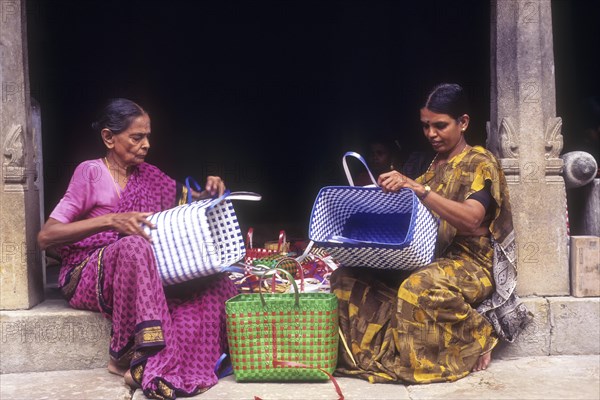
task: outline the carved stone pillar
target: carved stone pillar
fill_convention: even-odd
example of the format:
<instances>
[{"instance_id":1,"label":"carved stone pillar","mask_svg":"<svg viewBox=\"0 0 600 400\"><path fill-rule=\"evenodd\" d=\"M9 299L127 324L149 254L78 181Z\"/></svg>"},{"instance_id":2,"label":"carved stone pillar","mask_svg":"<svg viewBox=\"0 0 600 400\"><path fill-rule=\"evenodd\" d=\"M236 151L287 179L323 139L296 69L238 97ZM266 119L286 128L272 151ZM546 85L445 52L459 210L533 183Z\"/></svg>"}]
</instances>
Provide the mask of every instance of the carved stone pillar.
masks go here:
<instances>
[{"instance_id":1,"label":"carved stone pillar","mask_svg":"<svg viewBox=\"0 0 600 400\"><path fill-rule=\"evenodd\" d=\"M519 278L517 291L521 295L569 295L568 237L567 232L565 183L561 175L563 163L559 156L563 145L561 132L562 120L556 116L554 62L552 36L551 0L491 0L491 109L487 145L499 158L508 180L518 247L518 260Z\"/></svg>"},{"instance_id":2,"label":"carved stone pillar","mask_svg":"<svg viewBox=\"0 0 600 400\"><path fill-rule=\"evenodd\" d=\"M0 81L1 87L0 110L0 261L0 309L25 309L34 306L43 299L43 278L41 255L36 245L36 237L40 227L40 206L39 187L42 176L37 174L41 164L36 165L34 130L32 128L29 89L25 0L5 0L0 2Z\"/></svg>"}]
</instances>

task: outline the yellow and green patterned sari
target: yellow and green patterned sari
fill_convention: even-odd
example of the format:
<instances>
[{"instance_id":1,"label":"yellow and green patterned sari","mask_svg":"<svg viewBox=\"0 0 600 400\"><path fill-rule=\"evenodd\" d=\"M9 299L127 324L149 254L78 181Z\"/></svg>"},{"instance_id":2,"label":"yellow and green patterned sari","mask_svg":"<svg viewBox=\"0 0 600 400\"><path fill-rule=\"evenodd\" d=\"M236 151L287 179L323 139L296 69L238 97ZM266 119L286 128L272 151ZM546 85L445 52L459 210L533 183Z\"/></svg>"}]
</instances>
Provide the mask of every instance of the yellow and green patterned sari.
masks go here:
<instances>
[{"instance_id":1,"label":"yellow and green patterned sari","mask_svg":"<svg viewBox=\"0 0 600 400\"><path fill-rule=\"evenodd\" d=\"M488 186L493 200L488 208L487 220L490 225L488 235L477 237L456 235L456 229L441 219L436 247L437 256L434 262L411 273L363 268L339 268L331 278L332 289L339 301L341 339L338 373L357 376L372 382L402 381L408 383L421 383L453 381L465 376L470 372L480 355L492 350L500 338L512 342L530 319L530 315L514 294L516 279L514 236L507 186L503 173L493 155L481 147L474 147L460 153L435 170L429 170L416 181L430 185L433 191L449 199L462 202L474 193Z\"/></svg>"}]
</instances>

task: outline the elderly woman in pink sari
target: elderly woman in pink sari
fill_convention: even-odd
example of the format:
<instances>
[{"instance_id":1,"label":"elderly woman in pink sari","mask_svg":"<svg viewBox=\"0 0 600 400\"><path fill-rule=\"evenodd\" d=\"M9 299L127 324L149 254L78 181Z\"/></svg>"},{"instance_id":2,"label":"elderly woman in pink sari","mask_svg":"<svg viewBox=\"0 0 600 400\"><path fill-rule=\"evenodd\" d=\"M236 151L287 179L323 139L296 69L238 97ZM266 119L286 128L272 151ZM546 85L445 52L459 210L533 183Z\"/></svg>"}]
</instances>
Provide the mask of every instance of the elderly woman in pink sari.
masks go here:
<instances>
[{"instance_id":1,"label":"elderly woman in pink sari","mask_svg":"<svg viewBox=\"0 0 600 400\"><path fill-rule=\"evenodd\" d=\"M143 228L153 226L145 219L151 214L174 206L185 201L187 189L144 160L150 148L150 118L143 108L128 99L114 99L109 102L98 120L91 126L99 133L107 149L105 157L82 162L76 169L65 194L39 233L38 241L42 249L54 246L63 258L58 285L73 308L99 311L112 321L108 371L124 376L130 386L141 386L146 396L161 399L174 399L178 395L192 395L208 389L218 382L213 368L221 354L227 351L224 302L238 292L227 275L217 275L183 287L163 288L158 274L150 240ZM222 194L226 188L220 177L208 176L204 192L191 191L193 198L198 199Z\"/></svg>"}]
</instances>

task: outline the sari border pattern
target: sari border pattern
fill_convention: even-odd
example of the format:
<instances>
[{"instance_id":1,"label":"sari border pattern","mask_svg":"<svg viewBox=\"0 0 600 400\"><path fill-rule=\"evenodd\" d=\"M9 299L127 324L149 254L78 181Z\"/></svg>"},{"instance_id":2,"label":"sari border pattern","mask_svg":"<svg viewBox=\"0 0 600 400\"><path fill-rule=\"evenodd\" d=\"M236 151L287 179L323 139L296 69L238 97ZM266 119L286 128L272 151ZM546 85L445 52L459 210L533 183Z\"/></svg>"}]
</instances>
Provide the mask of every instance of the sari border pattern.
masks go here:
<instances>
[{"instance_id":1,"label":"sari border pattern","mask_svg":"<svg viewBox=\"0 0 600 400\"><path fill-rule=\"evenodd\" d=\"M89 256L81 262L68 272L65 284L61 287L61 291L66 300L70 301L74 294L81 278L81 274L85 266L89 260Z\"/></svg>"},{"instance_id":2,"label":"sari border pattern","mask_svg":"<svg viewBox=\"0 0 600 400\"><path fill-rule=\"evenodd\" d=\"M104 251L107 247L102 247L99 252L98 256L97 265L97 272L96 291L98 303L102 312L108 316L112 316L113 309L106 302L104 298L103 290L104 280L104 272L103 257Z\"/></svg>"}]
</instances>

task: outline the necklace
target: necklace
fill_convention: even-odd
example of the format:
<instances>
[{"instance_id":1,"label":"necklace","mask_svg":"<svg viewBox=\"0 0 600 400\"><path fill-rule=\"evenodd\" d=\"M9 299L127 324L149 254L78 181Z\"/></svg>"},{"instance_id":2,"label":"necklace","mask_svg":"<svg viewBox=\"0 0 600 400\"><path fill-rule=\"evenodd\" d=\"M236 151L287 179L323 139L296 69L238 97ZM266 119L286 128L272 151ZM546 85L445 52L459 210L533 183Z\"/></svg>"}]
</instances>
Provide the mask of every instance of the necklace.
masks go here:
<instances>
[{"instance_id":1,"label":"necklace","mask_svg":"<svg viewBox=\"0 0 600 400\"><path fill-rule=\"evenodd\" d=\"M439 153L436 153L436 154L430 164L426 172L430 170L433 165L436 161L438 157ZM457 155L463 153L466 148L468 145L465 141L465 144L459 153L457 153Z\"/></svg>"},{"instance_id":2,"label":"necklace","mask_svg":"<svg viewBox=\"0 0 600 400\"><path fill-rule=\"evenodd\" d=\"M115 190L119 199L120 199L120 193L121 191L119 185L112 175L112 173L111 172L111 176ZM109 171L110 174L111 168L111 167L107 159L107 157L104 157L104 160Z\"/></svg>"}]
</instances>

